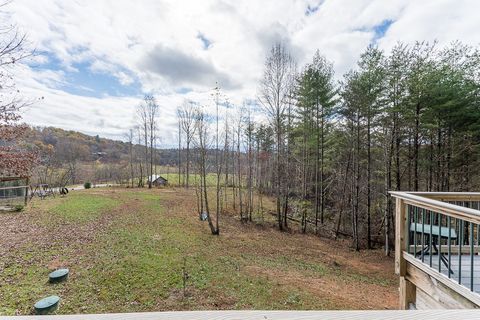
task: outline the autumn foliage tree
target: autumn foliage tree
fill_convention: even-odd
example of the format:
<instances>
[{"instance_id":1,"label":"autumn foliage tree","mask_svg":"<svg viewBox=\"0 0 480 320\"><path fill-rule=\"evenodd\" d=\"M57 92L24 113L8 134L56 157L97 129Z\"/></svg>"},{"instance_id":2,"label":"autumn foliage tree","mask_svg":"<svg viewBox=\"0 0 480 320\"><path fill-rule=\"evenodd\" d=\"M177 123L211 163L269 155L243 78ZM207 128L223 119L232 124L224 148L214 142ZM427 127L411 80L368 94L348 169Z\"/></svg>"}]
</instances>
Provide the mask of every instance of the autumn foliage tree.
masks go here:
<instances>
[{"instance_id":1,"label":"autumn foliage tree","mask_svg":"<svg viewBox=\"0 0 480 320\"><path fill-rule=\"evenodd\" d=\"M28 130L28 127L20 122L21 118L19 111L26 104L15 87L14 76L18 62L32 54L26 47L26 36L19 31L15 26L9 25L0 25L0 176L18 176L25 177L29 175L35 161L36 157L35 153L26 149L19 143ZM7 21L3 19L4 13L0 12L1 21ZM6 3L0 4L1 9Z\"/></svg>"}]
</instances>

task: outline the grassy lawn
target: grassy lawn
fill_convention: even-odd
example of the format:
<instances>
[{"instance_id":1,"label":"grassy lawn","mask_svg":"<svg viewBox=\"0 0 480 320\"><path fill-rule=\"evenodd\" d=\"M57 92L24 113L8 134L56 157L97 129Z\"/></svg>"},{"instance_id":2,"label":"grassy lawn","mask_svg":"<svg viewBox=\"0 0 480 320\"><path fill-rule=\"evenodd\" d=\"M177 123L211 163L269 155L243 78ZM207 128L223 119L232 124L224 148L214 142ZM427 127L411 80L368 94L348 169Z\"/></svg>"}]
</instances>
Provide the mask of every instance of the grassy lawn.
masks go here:
<instances>
[{"instance_id":1,"label":"grassy lawn","mask_svg":"<svg viewBox=\"0 0 480 320\"><path fill-rule=\"evenodd\" d=\"M263 224L242 224L232 215L222 216L220 236L211 236L205 222L199 221L194 209L196 205L193 192L180 189L143 190L106 188L71 192L65 199L58 197L42 201L37 199L24 212L1 214L3 238L2 242L0 272L0 315L29 314L35 301L50 294L59 295L62 299L58 313L85 313L217 309L326 309L393 308L397 305L396 280L393 274L393 262L375 251L358 253L345 248L345 244L323 240L311 235L280 233L273 228L274 222L267 221ZM65 283L52 285L48 283L48 273L58 267L68 267L72 273ZM183 290L183 265L188 275L185 294Z\"/></svg>"},{"instance_id":2,"label":"grassy lawn","mask_svg":"<svg viewBox=\"0 0 480 320\"><path fill-rule=\"evenodd\" d=\"M179 182L179 174L174 172L170 172L166 173L161 173L160 175L168 180L169 185L173 186L177 186L179 185L178 180ZM212 186L210 187L216 186L217 180L216 174L210 173L209 172L206 176L206 182L207 186ZM195 174L191 173L193 174L189 174L189 183L191 186L195 186L196 184L200 183L201 176L199 174ZM183 182L186 178L186 174L181 174L180 177L180 184L183 184ZM224 176L222 174L221 178L221 182L222 184L224 180Z\"/></svg>"},{"instance_id":3,"label":"grassy lawn","mask_svg":"<svg viewBox=\"0 0 480 320\"><path fill-rule=\"evenodd\" d=\"M85 222L94 220L100 216L104 212L115 207L116 203L113 199L99 195L91 195L85 198L85 194L78 193L74 193L69 197L68 201L63 201L48 209L52 214L52 218L74 223L77 222Z\"/></svg>"}]
</instances>

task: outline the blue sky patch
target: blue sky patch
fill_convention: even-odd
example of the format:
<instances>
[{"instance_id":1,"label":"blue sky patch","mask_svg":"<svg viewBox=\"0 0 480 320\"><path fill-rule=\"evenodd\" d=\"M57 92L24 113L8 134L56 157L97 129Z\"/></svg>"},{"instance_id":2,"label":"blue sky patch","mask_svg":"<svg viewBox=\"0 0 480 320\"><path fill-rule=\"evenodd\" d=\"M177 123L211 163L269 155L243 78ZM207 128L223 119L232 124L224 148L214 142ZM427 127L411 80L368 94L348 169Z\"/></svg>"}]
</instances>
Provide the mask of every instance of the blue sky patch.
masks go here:
<instances>
[{"instance_id":1,"label":"blue sky patch","mask_svg":"<svg viewBox=\"0 0 480 320\"><path fill-rule=\"evenodd\" d=\"M199 33L197 37L200 41L201 40L203 47L203 49L208 50L212 43L204 34L200 33Z\"/></svg>"},{"instance_id":2,"label":"blue sky patch","mask_svg":"<svg viewBox=\"0 0 480 320\"><path fill-rule=\"evenodd\" d=\"M381 22L381 23L373 27L373 30L375 34L374 38L374 42L375 41L383 37L389 28L393 23L395 21L388 19Z\"/></svg>"},{"instance_id":3,"label":"blue sky patch","mask_svg":"<svg viewBox=\"0 0 480 320\"><path fill-rule=\"evenodd\" d=\"M395 21L390 19L385 19L380 23L371 27L364 27L356 29L354 29L355 31L366 32L373 32L374 34L373 33L372 43L376 43L379 39L383 38L386 33L390 27Z\"/></svg>"},{"instance_id":4,"label":"blue sky patch","mask_svg":"<svg viewBox=\"0 0 480 320\"><path fill-rule=\"evenodd\" d=\"M47 57L48 61L42 64L31 64L32 69L41 70L62 71L64 75L64 81L57 84L55 88L62 90L68 93L76 95L100 98L106 96L136 96L142 94L140 83L136 79L132 84L126 85L122 85L116 77L106 72L96 71L92 71L90 62L75 63L70 66L75 70L70 70L55 56L47 52L41 52L37 54ZM131 75L127 70L121 69L120 71L128 75Z\"/></svg>"}]
</instances>

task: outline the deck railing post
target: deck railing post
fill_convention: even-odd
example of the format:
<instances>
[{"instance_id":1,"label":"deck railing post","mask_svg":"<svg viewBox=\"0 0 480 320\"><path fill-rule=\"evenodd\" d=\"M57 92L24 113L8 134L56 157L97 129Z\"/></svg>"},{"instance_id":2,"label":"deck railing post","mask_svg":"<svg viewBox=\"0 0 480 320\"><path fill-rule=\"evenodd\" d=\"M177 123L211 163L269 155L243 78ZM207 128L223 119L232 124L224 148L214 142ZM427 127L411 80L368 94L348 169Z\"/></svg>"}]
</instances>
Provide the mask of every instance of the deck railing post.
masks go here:
<instances>
[{"instance_id":1,"label":"deck railing post","mask_svg":"<svg viewBox=\"0 0 480 320\"><path fill-rule=\"evenodd\" d=\"M406 310L410 308L410 304L415 304L416 302L416 286L411 282L404 277L400 277L399 290L399 309L402 310Z\"/></svg>"},{"instance_id":2,"label":"deck railing post","mask_svg":"<svg viewBox=\"0 0 480 320\"><path fill-rule=\"evenodd\" d=\"M400 276L399 291L399 308L404 310L409 308L410 303L415 303L416 299L416 289L415 285L406 279L406 268L407 266L406 261L403 256L403 251L406 250L407 240L409 236L409 226L406 225L410 223L407 219L407 212L408 208L402 199L397 198L396 203L395 248L395 272Z\"/></svg>"},{"instance_id":3,"label":"deck railing post","mask_svg":"<svg viewBox=\"0 0 480 320\"><path fill-rule=\"evenodd\" d=\"M402 277L406 275L406 262L403 256L403 252L406 248L405 245L408 228L406 228L406 206L404 201L400 198L396 198L396 207L395 244L395 270L396 274Z\"/></svg>"}]
</instances>

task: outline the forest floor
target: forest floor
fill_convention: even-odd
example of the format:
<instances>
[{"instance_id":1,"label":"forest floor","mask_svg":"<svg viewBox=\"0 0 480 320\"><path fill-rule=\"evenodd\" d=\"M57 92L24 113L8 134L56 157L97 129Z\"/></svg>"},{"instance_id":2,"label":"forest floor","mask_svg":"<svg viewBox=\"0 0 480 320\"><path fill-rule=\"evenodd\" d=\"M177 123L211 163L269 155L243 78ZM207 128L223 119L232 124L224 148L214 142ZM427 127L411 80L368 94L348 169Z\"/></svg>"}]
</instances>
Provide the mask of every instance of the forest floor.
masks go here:
<instances>
[{"instance_id":1,"label":"forest floor","mask_svg":"<svg viewBox=\"0 0 480 320\"><path fill-rule=\"evenodd\" d=\"M221 230L220 236L211 236L207 223L198 220L194 192L181 189L161 189L151 190L103 188L73 191L66 198L59 197L43 200L35 199L23 212L0 213L0 315L31 314L34 302L53 293L61 297L59 314L177 310L229 309L394 309L398 305L397 279L394 274L393 259L384 257L380 250L354 252L346 243L293 232L278 232L271 217L260 223L242 223L233 215L221 216L220 224ZM48 273L59 267L70 268L70 275L66 283L48 284ZM183 267L189 278L183 291Z\"/></svg>"}]
</instances>

